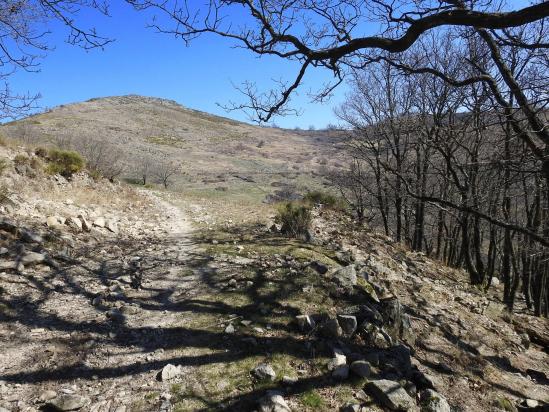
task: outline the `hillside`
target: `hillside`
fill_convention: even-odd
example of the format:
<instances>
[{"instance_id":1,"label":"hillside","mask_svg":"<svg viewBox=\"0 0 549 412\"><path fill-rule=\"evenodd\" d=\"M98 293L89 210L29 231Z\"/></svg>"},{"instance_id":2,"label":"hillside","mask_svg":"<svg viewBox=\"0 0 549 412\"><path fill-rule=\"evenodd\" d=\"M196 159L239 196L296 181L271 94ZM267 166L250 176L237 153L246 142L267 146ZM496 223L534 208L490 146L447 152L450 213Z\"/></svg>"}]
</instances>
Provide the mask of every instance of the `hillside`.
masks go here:
<instances>
[{"instance_id":1,"label":"hillside","mask_svg":"<svg viewBox=\"0 0 549 412\"><path fill-rule=\"evenodd\" d=\"M297 131L255 126L185 108L173 101L132 95L128 96L100 98L55 108L45 113L29 117L0 127L0 133L17 138L28 144L38 145L48 143L65 147L72 147L81 152L91 151L106 142L104 157L117 153L108 161L125 164L123 175L126 179L140 181L144 165L171 162L180 165L180 170L172 179L171 190L185 193L188 198L194 198L221 213L229 206L234 212L243 211L242 216L258 217L265 214L263 203L278 192L299 193L322 186L323 181L317 173L327 167L343 167L338 158L338 145L341 137L338 132L318 131ZM231 218L227 212L226 219Z\"/></svg>"},{"instance_id":2,"label":"hillside","mask_svg":"<svg viewBox=\"0 0 549 412\"><path fill-rule=\"evenodd\" d=\"M317 205L312 212L312 242L286 238L271 219L275 206L263 203L264 197L247 193L255 185L271 186L272 181L250 182L232 175L255 170L241 160L253 154L226 155L213 143L211 130L187 136L201 141L187 153L182 148L147 142L137 127L117 97L112 110L104 111L109 98L53 110L85 110L97 103L103 108L94 115L104 131L124 115L128 152L144 146L204 161L199 173L209 174L217 166L217 155L229 162L224 168L226 191L210 189L221 183L183 182L169 190L110 182L81 172L68 179L47 173L47 157L15 140L0 144L2 202L0 212L0 412L77 410L86 412L211 411L377 411L400 410L431 412L470 411L545 411L549 400L547 389L549 370L547 320L523 313L507 314L501 300L501 284L485 292L468 284L466 274L414 252L368 228L357 229L356 223L346 215ZM260 164L288 164L296 150L281 143L285 135L302 150L307 145L329 152L331 144L314 142L316 133L297 133L278 130L264 140L280 151ZM28 140L37 141L51 127L48 113L23 121L32 124ZM241 130L272 131L215 119L217 130ZM322 184L306 171L293 180ZM165 108L176 113L196 119L186 108ZM131 107L148 104L149 99L129 98ZM73 127L83 134L95 124L91 119L86 126ZM242 134L247 147L255 151L253 138ZM74 133L60 125L50 133ZM153 101L156 112L170 103ZM272 179L290 179L278 172ZM64 122L79 122L68 115ZM318 166L306 163L311 172Z\"/></svg>"}]
</instances>

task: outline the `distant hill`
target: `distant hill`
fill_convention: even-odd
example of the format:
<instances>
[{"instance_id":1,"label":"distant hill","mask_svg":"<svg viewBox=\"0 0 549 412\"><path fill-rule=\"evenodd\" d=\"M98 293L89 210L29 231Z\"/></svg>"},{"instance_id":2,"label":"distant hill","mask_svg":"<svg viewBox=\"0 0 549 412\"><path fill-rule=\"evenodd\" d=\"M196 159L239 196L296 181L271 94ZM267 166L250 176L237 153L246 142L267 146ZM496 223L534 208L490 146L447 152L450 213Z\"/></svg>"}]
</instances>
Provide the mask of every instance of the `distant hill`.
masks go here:
<instances>
[{"instance_id":1,"label":"distant hill","mask_svg":"<svg viewBox=\"0 0 549 412\"><path fill-rule=\"evenodd\" d=\"M216 183L232 178L264 185L286 179L296 179L298 175L316 175L322 168L343 166L337 160L341 131L297 131L256 126L186 108L173 101L156 98L129 95L127 96L97 98L84 102L60 106L43 113L4 125L0 130L9 137L16 137L30 144L41 144L48 143L64 146L100 145L106 142L123 153L123 160L126 164L125 174L127 178L138 177L138 169L145 159L180 162L187 175L178 180L179 184L201 183L205 184Z\"/></svg>"}]
</instances>

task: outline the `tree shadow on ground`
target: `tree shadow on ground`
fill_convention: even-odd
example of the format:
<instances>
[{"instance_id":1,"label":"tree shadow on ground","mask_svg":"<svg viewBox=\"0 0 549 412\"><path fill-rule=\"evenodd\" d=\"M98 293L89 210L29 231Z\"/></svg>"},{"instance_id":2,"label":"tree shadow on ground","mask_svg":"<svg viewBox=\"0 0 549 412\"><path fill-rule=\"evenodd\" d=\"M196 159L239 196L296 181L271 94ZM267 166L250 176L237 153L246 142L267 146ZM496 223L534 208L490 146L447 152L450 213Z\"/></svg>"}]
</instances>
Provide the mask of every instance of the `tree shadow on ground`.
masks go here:
<instances>
[{"instance_id":1,"label":"tree shadow on ground","mask_svg":"<svg viewBox=\"0 0 549 412\"><path fill-rule=\"evenodd\" d=\"M191 368L232 363L260 357L267 360L279 355L288 356L305 364L312 364L313 376L302 376L293 386L282 385L278 382L265 386L250 379L244 388L236 388L227 395L213 397L206 394L185 393L176 395L183 399L193 399L205 405L202 410L251 410L267 388L279 389L293 395L340 385L318 361L319 357L330 357L333 346L346 346L350 352L366 353L370 351L360 340L343 338L338 340L300 334L290 322L303 309L292 303L312 298L304 292L304 273L321 287L326 285L321 275L306 267L308 256L302 257L303 251L324 255L328 261L337 261L334 251L281 237L254 226L231 227L218 235L223 243L213 246L211 234L197 233L178 250L178 239L142 240L119 238L103 241L75 249L70 259L64 259L59 268L46 272L40 270L6 274L10 282L29 285L33 293L18 293L15 287L0 294L0 323L5 326L16 325L28 332L14 339L27 339L32 328L46 328L54 334L46 343L60 342L73 350L75 356L69 356L64 364L54 367L36 366L13 372L5 369L0 375L2 381L21 384L101 380L155 373L169 363ZM138 358L132 362L105 366L91 366L82 360L95 357L94 351L103 346L116 348L119 354L136 353L146 355L162 350L167 354L161 359ZM364 294L346 294L331 288L321 299L328 299L336 305L331 311L364 303ZM146 325L147 313L192 320L201 316L216 322L184 325ZM223 331L228 318L251 319L254 326L264 328L269 333L261 335L249 327L238 327L235 334ZM65 299L76 299L83 306L83 319L56 311L54 307ZM127 267L128 259L141 256L140 274L145 282L139 291L133 290L127 278L136 275ZM133 305L144 319L136 323L132 321L134 314L122 310ZM289 260L272 254L278 250L283 256L295 256ZM97 296L102 296L101 302L91 305ZM237 286L229 286L228 282L234 278ZM178 353L182 348L191 349L184 354ZM115 316L106 316L116 308ZM238 251L235 241L244 251Z\"/></svg>"}]
</instances>

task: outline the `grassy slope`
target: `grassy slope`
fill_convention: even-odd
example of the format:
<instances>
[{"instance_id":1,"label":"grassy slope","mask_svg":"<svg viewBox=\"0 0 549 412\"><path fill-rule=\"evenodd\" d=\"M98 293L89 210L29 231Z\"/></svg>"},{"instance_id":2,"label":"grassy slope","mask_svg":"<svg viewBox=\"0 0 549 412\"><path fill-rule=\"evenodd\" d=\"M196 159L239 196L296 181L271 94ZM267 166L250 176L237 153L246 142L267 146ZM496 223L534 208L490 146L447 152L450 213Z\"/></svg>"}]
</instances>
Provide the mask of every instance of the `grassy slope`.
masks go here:
<instances>
[{"instance_id":1,"label":"grassy slope","mask_svg":"<svg viewBox=\"0 0 549 412\"><path fill-rule=\"evenodd\" d=\"M0 131L9 136L18 136L32 143L55 142L71 140L76 142L105 140L116 145L124 151L128 166L127 176L134 176L144 156L152 156L156 161L167 160L181 162L185 173L177 179L173 189L187 193L194 198L234 203L251 201L255 203L273 190L272 182L294 184L302 189L321 186L321 180L314 174L324 167L336 164L337 137L327 132L300 132L255 126L185 108L171 101L137 96L124 96L95 99L85 102L62 106L45 113L3 126Z\"/></svg>"}]
</instances>

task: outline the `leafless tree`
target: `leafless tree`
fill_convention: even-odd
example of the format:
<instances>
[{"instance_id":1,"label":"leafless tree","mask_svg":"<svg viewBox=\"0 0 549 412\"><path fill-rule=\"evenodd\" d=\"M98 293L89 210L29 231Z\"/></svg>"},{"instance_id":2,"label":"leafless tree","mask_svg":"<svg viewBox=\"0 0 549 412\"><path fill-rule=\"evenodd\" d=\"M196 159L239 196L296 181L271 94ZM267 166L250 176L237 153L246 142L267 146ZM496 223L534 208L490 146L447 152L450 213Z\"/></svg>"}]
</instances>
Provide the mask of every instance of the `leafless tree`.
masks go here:
<instances>
[{"instance_id":1,"label":"leafless tree","mask_svg":"<svg viewBox=\"0 0 549 412\"><path fill-rule=\"evenodd\" d=\"M502 10L498 1L411 1L405 0L368 2L353 0L312 0L304 1L282 0L269 1L255 0L213 0L205 3L183 0L129 0L138 9L152 9L171 18L172 24L156 23L167 19L156 19L152 26L162 32L177 36L188 42L203 34L208 33L231 39L239 47L245 48L258 55L269 55L299 63L298 70L293 80L278 82L277 87L265 93L259 93L255 84L246 81L240 89L249 100L242 104L230 104L232 108L247 110L259 121L266 122L274 115L281 115L293 112L288 104L293 94L302 84L308 69L323 68L334 72L334 81L315 93L315 100L325 100L342 81L349 68L361 67L381 51L398 54L407 50L432 29L447 27L467 27L482 30L497 30L503 33L507 29L542 20L549 15L549 3L541 2L516 10ZM379 28L378 34L364 37L364 28L367 23ZM508 42L517 42L514 37L503 34Z\"/></svg>"},{"instance_id":2,"label":"leafless tree","mask_svg":"<svg viewBox=\"0 0 549 412\"><path fill-rule=\"evenodd\" d=\"M83 8L92 9L102 14L108 14L107 2L95 0L3 0L0 4L0 83L4 84L0 91L0 120L16 117L36 107L36 101L39 95L31 93L12 92L9 85L9 78L17 69L31 72L39 70L40 60L54 47L50 42L51 27L60 23L67 31L67 42L87 49L103 47L112 40L98 35L93 28L87 29L81 28L77 21L77 16Z\"/></svg>"},{"instance_id":3,"label":"leafless tree","mask_svg":"<svg viewBox=\"0 0 549 412\"><path fill-rule=\"evenodd\" d=\"M155 164L154 169L154 174L158 181L163 184L164 188L168 189L168 187L172 182L173 177L181 172L181 165L174 162L162 161Z\"/></svg>"},{"instance_id":4,"label":"leafless tree","mask_svg":"<svg viewBox=\"0 0 549 412\"><path fill-rule=\"evenodd\" d=\"M123 151L114 145L104 140L90 139L78 139L75 149L85 157L87 168L92 171L97 173L113 182L117 178L122 175L126 168Z\"/></svg>"}]
</instances>

